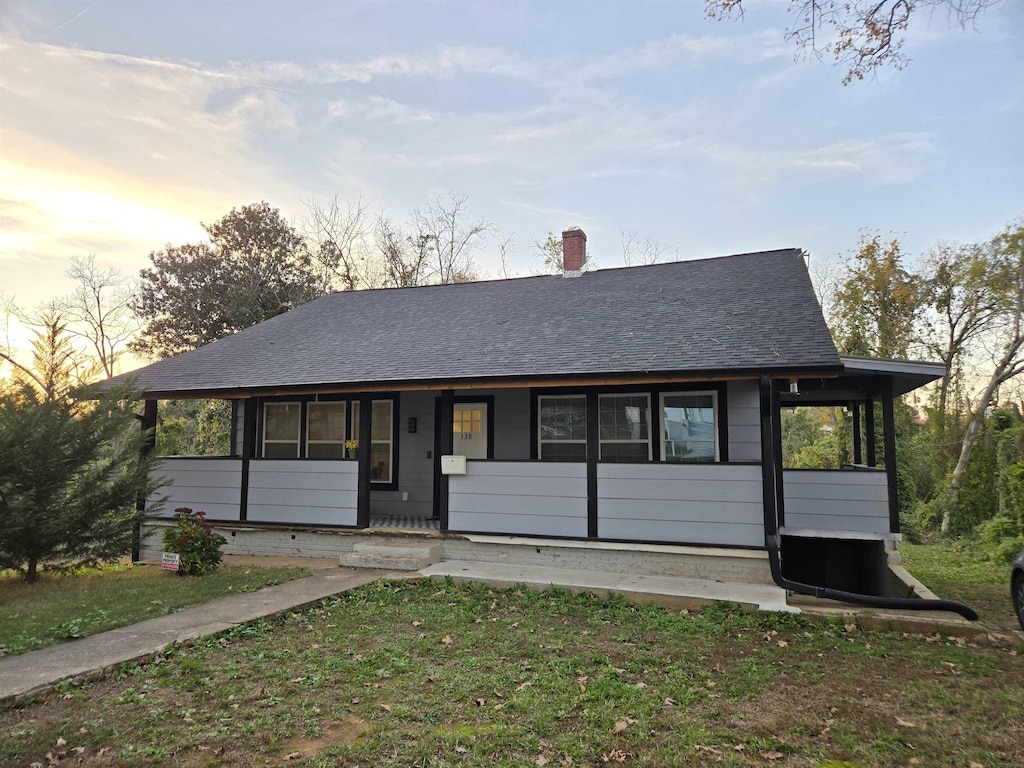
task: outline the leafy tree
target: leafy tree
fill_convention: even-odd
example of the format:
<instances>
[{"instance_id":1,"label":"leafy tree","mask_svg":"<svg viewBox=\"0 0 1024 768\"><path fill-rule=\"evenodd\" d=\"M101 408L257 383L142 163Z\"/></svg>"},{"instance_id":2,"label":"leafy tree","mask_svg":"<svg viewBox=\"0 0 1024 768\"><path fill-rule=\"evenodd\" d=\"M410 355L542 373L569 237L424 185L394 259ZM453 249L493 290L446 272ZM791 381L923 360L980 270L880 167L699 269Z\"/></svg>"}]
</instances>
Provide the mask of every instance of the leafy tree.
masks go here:
<instances>
[{"instance_id":1,"label":"leafy tree","mask_svg":"<svg viewBox=\"0 0 1024 768\"><path fill-rule=\"evenodd\" d=\"M904 36L913 15L920 11L946 8L950 17L963 27L973 24L985 9L996 4L999 0L789 0L789 11L796 21L786 32L786 38L796 44L797 50L818 55L822 53L833 55L836 63L847 68L843 81L844 85L859 80L885 66L903 69L909 61L902 51ZM707 17L718 20L743 15L743 0L705 0Z\"/></svg>"},{"instance_id":2,"label":"leafy tree","mask_svg":"<svg viewBox=\"0 0 1024 768\"><path fill-rule=\"evenodd\" d=\"M142 270L139 293L132 307L145 324L140 334L130 346L134 352L164 358L197 347L260 322L320 296L326 291L323 277L302 236L283 219L278 210L264 202L235 209L214 224L204 226L211 242L173 246L150 254L152 268Z\"/></svg>"},{"instance_id":3,"label":"leafy tree","mask_svg":"<svg viewBox=\"0 0 1024 768\"><path fill-rule=\"evenodd\" d=\"M155 452L161 456L181 455L196 456L225 456L229 454L232 427L230 402L225 400L172 400L159 403Z\"/></svg>"},{"instance_id":4,"label":"leafy tree","mask_svg":"<svg viewBox=\"0 0 1024 768\"><path fill-rule=\"evenodd\" d=\"M90 388L72 389L76 378L74 352L59 318L51 318L36 340L34 368L20 368L15 379L0 386L0 530L0 567L21 570L29 582L35 581L40 568L74 568L120 557L131 551L134 524L140 519L135 506L140 494L151 495L160 484L148 477L153 460L142 455L142 446L149 437L137 428L131 391L123 387L101 394Z\"/></svg>"},{"instance_id":5,"label":"leafy tree","mask_svg":"<svg viewBox=\"0 0 1024 768\"><path fill-rule=\"evenodd\" d=\"M923 295L919 280L904 268L900 244L895 237L885 240L878 234L862 233L859 247L846 262L833 300L832 331L841 353L889 358L907 358L912 342L916 339L916 319L921 310Z\"/></svg>"},{"instance_id":6,"label":"leafy tree","mask_svg":"<svg viewBox=\"0 0 1024 768\"><path fill-rule=\"evenodd\" d=\"M982 434L987 410L995 405L999 387L1024 372L1024 222L1017 222L1007 228L991 242L993 258L989 262L992 273L992 285L997 289L998 309L996 315L995 353L992 358L992 368L986 384L971 411L961 445L960 453L950 479L949 495L942 521L942 532L950 532L951 517L957 509L963 481L975 443Z\"/></svg>"}]
</instances>

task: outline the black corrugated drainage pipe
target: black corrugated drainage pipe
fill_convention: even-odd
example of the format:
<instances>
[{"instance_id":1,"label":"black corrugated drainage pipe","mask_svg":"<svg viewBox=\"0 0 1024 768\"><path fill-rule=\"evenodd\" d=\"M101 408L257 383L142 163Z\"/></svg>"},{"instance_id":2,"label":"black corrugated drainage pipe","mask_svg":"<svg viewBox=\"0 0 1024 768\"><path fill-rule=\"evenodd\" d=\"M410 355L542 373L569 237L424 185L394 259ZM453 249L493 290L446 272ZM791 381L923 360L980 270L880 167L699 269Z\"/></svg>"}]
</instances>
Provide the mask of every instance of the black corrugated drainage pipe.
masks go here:
<instances>
[{"instance_id":1,"label":"black corrugated drainage pipe","mask_svg":"<svg viewBox=\"0 0 1024 768\"><path fill-rule=\"evenodd\" d=\"M978 614L967 605L954 601L937 599L905 598L893 598L849 592L811 585L786 579L782 574L779 550L778 536L767 536L767 546L772 577L776 584L784 589L801 594L879 608L888 608L904 610L927 610L955 612L971 622L979 619Z\"/></svg>"}]
</instances>

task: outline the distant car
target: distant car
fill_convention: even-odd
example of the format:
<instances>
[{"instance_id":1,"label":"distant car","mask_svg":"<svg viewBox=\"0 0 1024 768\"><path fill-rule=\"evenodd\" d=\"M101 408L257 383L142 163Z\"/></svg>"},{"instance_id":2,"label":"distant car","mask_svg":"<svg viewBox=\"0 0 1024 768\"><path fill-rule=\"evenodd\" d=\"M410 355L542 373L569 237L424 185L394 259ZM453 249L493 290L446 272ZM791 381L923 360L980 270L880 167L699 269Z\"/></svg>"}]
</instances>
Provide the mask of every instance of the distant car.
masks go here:
<instances>
[{"instance_id":1,"label":"distant car","mask_svg":"<svg viewBox=\"0 0 1024 768\"><path fill-rule=\"evenodd\" d=\"M1013 566L1011 573L1011 596L1015 612L1023 630L1024 628L1024 550L1023 548Z\"/></svg>"}]
</instances>

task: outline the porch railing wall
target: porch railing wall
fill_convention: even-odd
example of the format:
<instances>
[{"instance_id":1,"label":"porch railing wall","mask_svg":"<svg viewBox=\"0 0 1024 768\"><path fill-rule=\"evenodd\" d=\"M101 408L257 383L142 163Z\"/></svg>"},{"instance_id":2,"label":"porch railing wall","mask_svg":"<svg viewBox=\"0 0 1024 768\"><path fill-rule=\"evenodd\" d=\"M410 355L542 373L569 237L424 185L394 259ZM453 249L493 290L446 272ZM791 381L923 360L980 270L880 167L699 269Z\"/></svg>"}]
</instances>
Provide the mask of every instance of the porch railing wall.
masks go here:
<instances>
[{"instance_id":1,"label":"porch railing wall","mask_svg":"<svg viewBox=\"0 0 1024 768\"><path fill-rule=\"evenodd\" d=\"M325 461L279 460L251 460L250 465L247 510L247 522L298 523L320 525L354 526L357 522L358 462L353 460Z\"/></svg>"},{"instance_id":2,"label":"porch railing wall","mask_svg":"<svg viewBox=\"0 0 1024 768\"><path fill-rule=\"evenodd\" d=\"M759 547L764 546L763 500L760 465L726 464L621 464L603 463L598 465L598 533L600 538L645 541L658 541L716 545Z\"/></svg>"},{"instance_id":3,"label":"porch railing wall","mask_svg":"<svg viewBox=\"0 0 1024 768\"><path fill-rule=\"evenodd\" d=\"M785 470L783 476L786 529L803 529L849 531L888 534L890 528L887 481L885 469L857 469L853 470Z\"/></svg>"},{"instance_id":4,"label":"porch railing wall","mask_svg":"<svg viewBox=\"0 0 1024 768\"><path fill-rule=\"evenodd\" d=\"M157 517L171 518L176 508L187 507L197 511L205 511L208 518L223 520L238 520L240 512L242 460L238 458L209 458L169 457L158 460L152 474L156 477L165 477L173 483L162 488L147 501L147 510L151 509L156 499L166 496L167 500L156 513Z\"/></svg>"},{"instance_id":5,"label":"porch railing wall","mask_svg":"<svg viewBox=\"0 0 1024 768\"><path fill-rule=\"evenodd\" d=\"M448 524L449 530L545 536L586 537L588 520L587 475L585 463L468 461L466 475L449 476L449 503Z\"/></svg>"}]
</instances>

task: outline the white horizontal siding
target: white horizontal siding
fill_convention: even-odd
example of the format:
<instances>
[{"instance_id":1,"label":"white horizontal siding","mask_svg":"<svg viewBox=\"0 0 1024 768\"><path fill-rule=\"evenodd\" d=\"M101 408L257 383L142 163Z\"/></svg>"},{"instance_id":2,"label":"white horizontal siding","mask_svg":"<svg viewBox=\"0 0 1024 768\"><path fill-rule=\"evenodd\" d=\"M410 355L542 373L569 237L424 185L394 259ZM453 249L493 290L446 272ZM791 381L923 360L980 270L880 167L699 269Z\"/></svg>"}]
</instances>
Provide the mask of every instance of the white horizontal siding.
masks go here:
<instances>
[{"instance_id":1,"label":"white horizontal siding","mask_svg":"<svg viewBox=\"0 0 1024 768\"><path fill-rule=\"evenodd\" d=\"M598 533L600 538L647 541L661 541L759 547L764 545L763 511L761 473L759 466L666 464L598 464Z\"/></svg>"},{"instance_id":2,"label":"white horizontal siding","mask_svg":"<svg viewBox=\"0 0 1024 768\"><path fill-rule=\"evenodd\" d=\"M153 476L165 478L171 482L147 500L147 510L163 495L168 499L156 513L158 517L173 517L175 508L186 507L205 512L208 518L224 520L238 520L240 511L242 460L237 458L166 458L158 461L153 471Z\"/></svg>"},{"instance_id":3,"label":"white horizontal siding","mask_svg":"<svg viewBox=\"0 0 1024 768\"><path fill-rule=\"evenodd\" d=\"M358 461L252 460L250 464L247 521L301 524L356 525L358 489Z\"/></svg>"},{"instance_id":4,"label":"white horizontal siding","mask_svg":"<svg viewBox=\"0 0 1024 768\"><path fill-rule=\"evenodd\" d=\"M884 470L812 470L798 471L790 470L783 473L785 511L785 525L787 529L806 529L869 532L885 534L889 533L889 514L887 476Z\"/></svg>"},{"instance_id":5,"label":"white horizontal siding","mask_svg":"<svg viewBox=\"0 0 1024 768\"><path fill-rule=\"evenodd\" d=\"M449 529L456 530L525 535L583 537L587 536L587 492L586 465L582 463L563 463L471 461L467 463L467 475L449 476Z\"/></svg>"}]
</instances>

